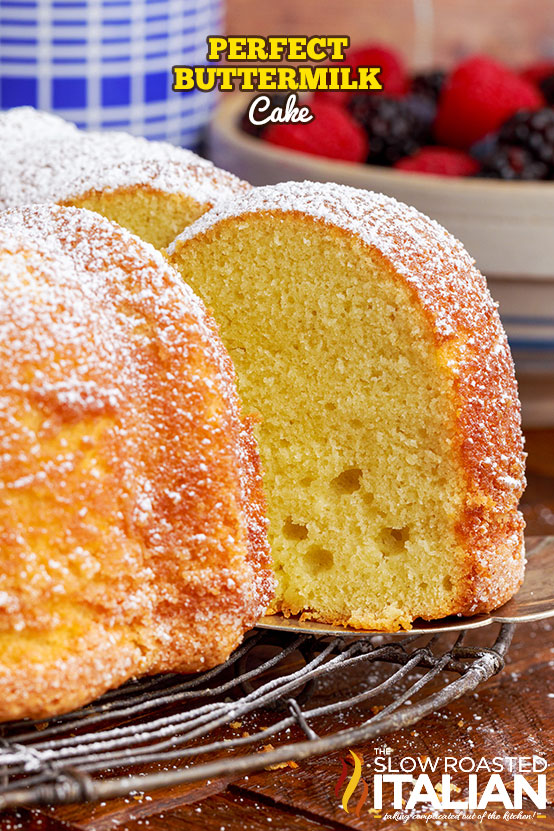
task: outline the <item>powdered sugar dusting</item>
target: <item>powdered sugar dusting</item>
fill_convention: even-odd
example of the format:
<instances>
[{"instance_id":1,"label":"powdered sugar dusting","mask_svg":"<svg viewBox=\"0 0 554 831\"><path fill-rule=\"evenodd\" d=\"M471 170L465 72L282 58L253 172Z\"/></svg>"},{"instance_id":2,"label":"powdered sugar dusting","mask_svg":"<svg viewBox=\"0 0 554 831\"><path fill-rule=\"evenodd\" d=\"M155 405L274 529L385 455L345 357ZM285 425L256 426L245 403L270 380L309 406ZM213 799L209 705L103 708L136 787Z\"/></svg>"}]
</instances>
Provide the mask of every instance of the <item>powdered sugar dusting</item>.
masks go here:
<instances>
[{"instance_id":1,"label":"powdered sugar dusting","mask_svg":"<svg viewBox=\"0 0 554 831\"><path fill-rule=\"evenodd\" d=\"M254 212L300 212L327 224L337 226L356 235L367 244L380 251L409 282L420 285L433 280L437 282L437 289L443 293L451 288L452 271L451 264L453 259L468 272L475 271L473 261L460 243L441 226L415 209L383 194L365 191L332 183L289 182L255 189L238 199L224 201L183 231L168 249L170 256L179 243L204 232L216 223L233 216L245 215ZM437 305L435 319L437 330L446 338L454 333L447 314L441 314L441 308ZM400 225L403 234L397 233Z\"/></svg>"},{"instance_id":2,"label":"powdered sugar dusting","mask_svg":"<svg viewBox=\"0 0 554 831\"><path fill-rule=\"evenodd\" d=\"M60 202L75 200L90 191L112 191L137 185L147 186L166 193L184 193L200 203L211 205L225 193L230 194L244 191L248 185L188 150L160 142L153 142L121 132L109 131L100 133L79 131L73 124L55 116L26 107L12 109L0 114L0 208L5 209L29 203Z\"/></svg>"},{"instance_id":3,"label":"powdered sugar dusting","mask_svg":"<svg viewBox=\"0 0 554 831\"><path fill-rule=\"evenodd\" d=\"M75 625L82 626L85 651L87 626L116 631L137 656L117 675L120 681L134 673L177 667L196 669L223 659L245 629L266 608L271 587L261 506L245 505L253 490L250 470L244 458L246 444L231 365L203 305L155 249L92 212L70 208L35 206L0 214L0 531L2 538L0 577L0 635ZM45 708L48 700L34 701L36 672L31 669L10 700L3 683L11 674L0 655L0 713L30 714L33 706ZM72 704L87 699L87 689L101 692L102 675L87 680L76 671ZM58 671L53 663L47 674L53 689L60 682L67 657L62 644ZM109 686L113 663L100 644L106 682ZM75 638L72 655L81 648Z\"/></svg>"}]
</instances>

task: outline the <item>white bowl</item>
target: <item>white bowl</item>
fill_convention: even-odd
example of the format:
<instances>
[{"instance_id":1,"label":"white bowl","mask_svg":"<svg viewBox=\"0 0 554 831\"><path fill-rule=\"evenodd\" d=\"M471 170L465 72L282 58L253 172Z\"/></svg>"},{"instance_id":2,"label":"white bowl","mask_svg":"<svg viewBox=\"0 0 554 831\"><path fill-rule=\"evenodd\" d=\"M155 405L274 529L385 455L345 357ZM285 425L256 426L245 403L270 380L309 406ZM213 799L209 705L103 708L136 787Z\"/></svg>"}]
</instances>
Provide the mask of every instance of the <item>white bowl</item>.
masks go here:
<instances>
[{"instance_id":1,"label":"white bowl","mask_svg":"<svg viewBox=\"0 0 554 831\"><path fill-rule=\"evenodd\" d=\"M499 302L501 315L508 334L516 363L525 423L529 426L550 426L554 424L554 182L507 182L495 180L454 178L404 172L382 167L340 162L276 147L246 134L239 127L239 117L246 104L244 96L229 96L220 106L210 127L209 143L210 155L214 162L256 185L269 184L290 180L331 181L385 193L414 206L438 221L463 242L487 277L493 297Z\"/></svg>"}]
</instances>

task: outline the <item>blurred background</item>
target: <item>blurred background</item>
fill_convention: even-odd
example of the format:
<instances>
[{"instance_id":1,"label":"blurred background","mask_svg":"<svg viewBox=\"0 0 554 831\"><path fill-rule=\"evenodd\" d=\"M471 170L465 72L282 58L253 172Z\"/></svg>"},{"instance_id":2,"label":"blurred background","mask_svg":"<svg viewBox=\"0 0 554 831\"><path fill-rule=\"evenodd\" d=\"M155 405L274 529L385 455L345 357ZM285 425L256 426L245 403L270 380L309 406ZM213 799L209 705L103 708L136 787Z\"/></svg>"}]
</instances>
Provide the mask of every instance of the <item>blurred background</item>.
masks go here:
<instances>
[{"instance_id":1,"label":"blurred background","mask_svg":"<svg viewBox=\"0 0 554 831\"><path fill-rule=\"evenodd\" d=\"M226 31L232 35L263 35L274 34L303 35L325 33L350 35L353 46L367 42L380 41L396 47L413 67L424 68L437 64L450 66L462 57L475 52L482 52L515 64L531 63L539 57L554 57L554 5L552 0L323 0L275 0L263 2L256 0L227 0Z\"/></svg>"},{"instance_id":2,"label":"blurred background","mask_svg":"<svg viewBox=\"0 0 554 831\"><path fill-rule=\"evenodd\" d=\"M213 95L195 92L175 94L171 90L171 66L178 63L190 65L205 63L206 36L225 32L231 35L308 34L321 33L350 35L352 46L378 42L394 47L412 70L435 67L448 68L465 56L478 52L521 66L545 58L554 58L554 5L552 0L339 0L271 0L69 0L0 0L0 109L25 104L56 112L88 129L126 129L131 132L188 146L197 146L215 100Z\"/></svg>"},{"instance_id":3,"label":"blurred background","mask_svg":"<svg viewBox=\"0 0 554 831\"><path fill-rule=\"evenodd\" d=\"M0 110L23 104L54 112L86 129L119 129L149 138L194 147L199 144L215 102L215 95L195 91L185 94L172 93L172 64L205 64L206 36L222 31L224 6L220 0L37 0L0 0Z\"/></svg>"}]
</instances>

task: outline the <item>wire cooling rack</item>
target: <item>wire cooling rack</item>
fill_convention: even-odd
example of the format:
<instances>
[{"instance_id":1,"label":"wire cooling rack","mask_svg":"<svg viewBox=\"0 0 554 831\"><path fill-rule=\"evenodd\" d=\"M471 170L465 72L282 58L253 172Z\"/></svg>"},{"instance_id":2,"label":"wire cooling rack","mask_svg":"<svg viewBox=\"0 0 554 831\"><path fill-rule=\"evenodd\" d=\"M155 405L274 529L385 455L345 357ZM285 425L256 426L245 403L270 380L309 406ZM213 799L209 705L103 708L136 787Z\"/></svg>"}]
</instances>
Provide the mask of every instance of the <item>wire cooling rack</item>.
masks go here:
<instances>
[{"instance_id":1,"label":"wire cooling rack","mask_svg":"<svg viewBox=\"0 0 554 831\"><path fill-rule=\"evenodd\" d=\"M109 693L90 706L45 723L23 721L0 725L0 809L18 806L100 800L228 775L235 776L337 750L407 727L473 689L502 668L515 625L503 624L495 636L491 628L480 636L481 645L471 645L468 631L449 635L413 636L394 641L382 635L358 638L318 636L259 630L251 633L225 664L197 676L164 675L133 682Z\"/></svg>"}]
</instances>

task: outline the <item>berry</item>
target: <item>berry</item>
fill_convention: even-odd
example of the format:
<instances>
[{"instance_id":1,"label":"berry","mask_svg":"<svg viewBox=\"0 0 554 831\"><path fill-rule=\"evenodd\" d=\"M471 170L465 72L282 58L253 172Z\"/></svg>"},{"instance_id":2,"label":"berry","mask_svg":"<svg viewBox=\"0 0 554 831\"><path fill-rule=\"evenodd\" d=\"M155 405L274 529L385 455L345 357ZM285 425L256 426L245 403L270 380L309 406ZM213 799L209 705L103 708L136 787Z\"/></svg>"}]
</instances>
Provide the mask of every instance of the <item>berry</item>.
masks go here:
<instances>
[{"instance_id":1,"label":"berry","mask_svg":"<svg viewBox=\"0 0 554 831\"><path fill-rule=\"evenodd\" d=\"M437 118L435 124L435 135L439 143L462 149L467 149L488 133L497 130L504 121L520 109L537 110L543 105L542 95L534 86L503 65L487 57L475 56L460 63L446 82L439 99Z\"/></svg>"},{"instance_id":2,"label":"berry","mask_svg":"<svg viewBox=\"0 0 554 831\"><path fill-rule=\"evenodd\" d=\"M521 110L503 124L498 134L498 145L523 147L537 162L545 163L554 173L554 111L550 107L533 112Z\"/></svg>"},{"instance_id":3,"label":"berry","mask_svg":"<svg viewBox=\"0 0 554 831\"><path fill-rule=\"evenodd\" d=\"M481 162L490 156L489 155L495 151L498 145L498 137L497 133L490 133L470 147L471 156Z\"/></svg>"},{"instance_id":4,"label":"berry","mask_svg":"<svg viewBox=\"0 0 554 831\"><path fill-rule=\"evenodd\" d=\"M479 163L466 153L452 148L433 146L427 146L421 148L411 156L401 159L393 166L397 169L446 176L473 176L479 171Z\"/></svg>"},{"instance_id":5,"label":"berry","mask_svg":"<svg viewBox=\"0 0 554 831\"><path fill-rule=\"evenodd\" d=\"M554 71L546 76L541 80L539 84L539 88L544 97L546 102L550 105L554 105Z\"/></svg>"},{"instance_id":6,"label":"berry","mask_svg":"<svg viewBox=\"0 0 554 831\"><path fill-rule=\"evenodd\" d=\"M376 96L360 93L352 98L349 104L349 109L355 119L365 130L369 139L369 152L367 160L371 164L392 165L400 159L415 152L422 144L426 143L429 127L428 112L425 116L418 108L421 104L420 98L416 105L408 98L397 99L384 96Z\"/></svg>"},{"instance_id":7,"label":"berry","mask_svg":"<svg viewBox=\"0 0 554 831\"><path fill-rule=\"evenodd\" d=\"M367 95L384 94L388 96L403 96L409 88L409 79L403 63L398 53L387 47L377 44L368 44L348 53L345 60L341 63L333 62L332 66L351 66L354 70L352 77L357 79L357 66L378 66L382 69L377 78L383 86L383 90L365 91ZM315 90L314 98L330 101L338 105L346 106L353 95L352 91L346 90Z\"/></svg>"},{"instance_id":8,"label":"berry","mask_svg":"<svg viewBox=\"0 0 554 831\"><path fill-rule=\"evenodd\" d=\"M410 94L403 99L407 111L411 112L416 124L416 133L418 142L422 144L429 143L434 143L433 134L433 127L436 116L437 109L436 102L429 96L425 95L419 94Z\"/></svg>"},{"instance_id":9,"label":"berry","mask_svg":"<svg viewBox=\"0 0 554 831\"><path fill-rule=\"evenodd\" d=\"M508 180L538 180L548 178L548 166L542 162L537 162L525 148L514 146L507 146L497 145L483 160L480 176L487 178L498 178Z\"/></svg>"},{"instance_id":10,"label":"berry","mask_svg":"<svg viewBox=\"0 0 554 831\"><path fill-rule=\"evenodd\" d=\"M554 73L554 61L550 60L541 60L526 67L520 74L522 78L536 86L540 86L541 81L549 75Z\"/></svg>"},{"instance_id":11,"label":"berry","mask_svg":"<svg viewBox=\"0 0 554 831\"><path fill-rule=\"evenodd\" d=\"M318 89L314 91L313 96L314 100L329 102L334 105L342 108L346 107L353 94L351 90L341 89L335 90Z\"/></svg>"},{"instance_id":12,"label":"berry","mask_svg":"<svg viewBox=\"0 0 554 831\"><path fill-rule=\"evenodd\" d=\"M432 101L437 102L438 100L446 79L446 72L439 70L434 70L423 73L416 74L412 79L411 92L415 95L423 96L431 99Z\"/></svg>"},{"instance_id":13,"label":"berry","mask_svg":"<svg viewBox=\"0 0 554 831\"><path fill-rule=\"evenodd\" d=\"M241 117L240 124L242 130L252 136L259 137L263 134L269 125L268 124L260 125L256 125L252 124L249 118L249 114L250 102ZM268 95L272 104L265 114L263 115L267 117L275 108L285 106L290 93L275 93Z\"/></svg>"},{"instance_id":14,"label":"berry","mask_svg":"<svg viewBox=\"0 0 554 831\"><path fill-rule=\"evenodd\" d=\"M347 58L346 63L355 68L359 66L378 66L382 68L378 78L383 86L382 93L390 97L405 95L409 88L409 78L402 60L397 52L385 46L378 44L369 44L352 51Z\"/></svg>"},{"instance_id":15,"label":"berry","mask_svg":"<svg viewBox=\"0 0 554 831\"><path fill-rule=\"evenodd\" d=\"M472 155L480 159L482 166L481 176L508 179L532 179L537 180L554 178L554 110L547 107L533 112L526 110L519 111L503 124L497 134L488 136L472 148Z\"/></svg>"},{"instance_id":16,"label":"berry","mask_svg":"<svg viewBox=\"0 0 554 831\"><path fill-rule=\"evenodd\" d=\"M360 162L365 160L368 150L368 142L365 133L348 112L327 101L313 100L309 106L315 119L308 123L278 123L269 125L263 136L269 143L306 153L345 161Z\"/></svg>"}]
</instances>

